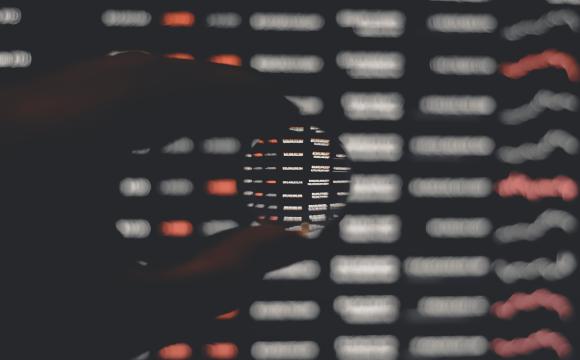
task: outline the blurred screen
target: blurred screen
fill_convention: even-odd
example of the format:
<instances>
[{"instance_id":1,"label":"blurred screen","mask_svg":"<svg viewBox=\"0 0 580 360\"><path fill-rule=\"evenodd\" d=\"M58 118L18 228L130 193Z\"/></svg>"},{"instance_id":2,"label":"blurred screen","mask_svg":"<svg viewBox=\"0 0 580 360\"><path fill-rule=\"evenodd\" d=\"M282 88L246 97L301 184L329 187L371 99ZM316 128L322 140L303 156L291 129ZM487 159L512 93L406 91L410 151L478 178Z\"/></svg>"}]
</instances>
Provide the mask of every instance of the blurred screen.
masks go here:
<instances>
[{"instance_id":1,"label":"blurred screen","mask_svg":"<svg viewBox=\"0 0 580 360\"><path fill-rule=\"evenodd\" d=\"M129 50L141 50L171 57L250 67L280 82L288 99L298 107L303 125L315 121L337 133L352 163L352 175L345 215L337 225L328 254L317 260L306 260L266 274L264 290L248 307L222 316L218 329L208 329L206 344L180 343L142 355L141 359L329 359L352 360L425 359L572 359L580 339L574 312L578 305L578 198L579 162L580 0L303 1L113 1L105 1L67 4L3 1L0 7L0 79L7 85L82 59ZM122 241L189 241L239 226L237 221L210 210L195 221L180 211L185 203L203 194L221 198L240 195L236 181L227 174L201 174L190 166L195 161L234 162L244 146L227 130L223 137L200 139L185 135L161 149L136 149L119 184L119 197L124 199L116 225ZM160 215L147 208L162 203L167 212ZM168 166L152 166L150 157Z\"/></svg>"}]
</instances>

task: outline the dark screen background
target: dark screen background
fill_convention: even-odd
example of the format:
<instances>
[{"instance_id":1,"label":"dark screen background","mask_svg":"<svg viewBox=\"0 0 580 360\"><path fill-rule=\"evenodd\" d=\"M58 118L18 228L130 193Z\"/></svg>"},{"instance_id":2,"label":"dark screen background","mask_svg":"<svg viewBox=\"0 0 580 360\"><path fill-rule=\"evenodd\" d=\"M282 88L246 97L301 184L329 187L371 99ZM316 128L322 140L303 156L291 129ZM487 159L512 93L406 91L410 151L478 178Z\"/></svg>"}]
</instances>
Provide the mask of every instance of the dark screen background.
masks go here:
<instances>
[{"instance_id":1,"label":"dark screen background","mask_svg":"<svg viewBox=\"0 0 580 360\"><path fill-rule=\"evenodd\" d=\"M580 175L578 165L578 80L573 74L578 70L580 13L575 1L414 1L176 1L103 1L87 3L3 2L0 7L0 79L6 86L77 61L124 50L143 50L160 54L188 54L200 61L224 54L277 80L287 96L306 97L315 105L303 111L303 124L315 121L340 134L353 163L352 197L326 258L317 261L321 273L308 279L270 280L257 301L281 301L278 306L264 307L263 319L244 308L237 317L208 330L207 342L225 346L208 348L192 340L195 355L213 359L333 359L492 358L517 356L533 359L576 357L572 351L554 351L551 346L578 345L578 327L566 304L578 305L578 233L573 225L579 215L576 195L565 200L548 192L574 188ZM255 13L314 14L324 21L318 30L258 29L250 20ZM263 55L312 55L321 67L309 72L263 71L255 57ZM130 27L120 14L117 26L105 26L101 15L112 10L143 11L149 21ZM463 219L463 230L434 236L426 224L434 218ZM530 307L507 320L499 317L489 308L497 301L504 302L519 291L528 295L509 302L516 308ZM413 145L422 136L446 136L448 141L471 135L459 145L440 141L437 149L421 154ZM533 157L519 163L508 163L499 155L501 147L517 147L525 143L536 144L534 150L517 150ZM537 224L509 243L500 241L495 230L518 223ZM448 64L451 56L485 59L485 70L474 73ZM525 174L531 179L509 182L516 196L499 196L494 185L514 172ZM164 26L167 12L186 11L196 18L192 26ZM144 236L163 241L165 233L158 233L159 223L176 215L140 214L153 229ZM169 175L140 173L139 166L127 168L127 177L149 177L151 183L167 177L192 178L196 175L189 171ZM502 75L500 64L522 60L520 67L532 66L527 74L515 80ZM357 26L374 31L356 33L352 27L341 26L336 15L347 10L359 15ZM506 124L506 111L528 105L526 115L519 114L515 124ZM234 21L229 27L217 26L209 19L225 12ZM350 74L336 61L345 52L357 53L345 62L360 73ZM529 58L550 49L567 54L566 66L561 65L562 55ZM350 114L345 93L359 96L354 115ZM382 29L369 24L369 14L384 14ZM340 295L346 304L352 321L346 321L336 300ZM510 340L528 337L532 340L497 345L496 338ZM516 38L507 39L504 32L520 24ZM440 304L422 311L417 308L429 299ZM436 57L446 57L438 63L448 69L445 75L431 61ZM439 14L450 15L437 26L428 26ZM13 51L26 51L25 60L16 60ZM470 187L456 183L471 178L478 182ZM197 236L185 231L179 241L191 240ZM542 328L558 334L531 335ZM562 182L536 180L566 176ZM484 15L488 30L477 29ZM561 211L548 216L539 216L548 209ZM194 233L199 235L203 224L193 224ZM487 144L486 151L474 145L477 141ZM466 229L467 218L479 225ZM455 29L442 32L442 23ZM542 61L552 65L538 70ZM526 199L539 191L539 199ZM380 257L355 259L355 255ZM442 316L432 316L435 307ZM367 22L359 16L364 9ZM555 296L537 289L548 289Z\"/></svg>"}]
</instances>

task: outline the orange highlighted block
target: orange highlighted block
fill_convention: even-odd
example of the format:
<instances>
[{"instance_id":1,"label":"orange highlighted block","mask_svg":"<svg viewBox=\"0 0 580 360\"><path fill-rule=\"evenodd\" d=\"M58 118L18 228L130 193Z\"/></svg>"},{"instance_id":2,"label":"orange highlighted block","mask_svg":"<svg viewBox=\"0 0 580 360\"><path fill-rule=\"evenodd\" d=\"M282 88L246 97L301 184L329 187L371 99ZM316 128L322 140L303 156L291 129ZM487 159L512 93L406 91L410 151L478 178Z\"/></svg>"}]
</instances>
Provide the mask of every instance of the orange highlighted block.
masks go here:
<instances>
[{"instance_id":1,"label":"orange highlighted block","mask_svg":"<svg viewBox=\"0 0 580 360\"><path fill-rule=\"evenodd\" d=\"M194 60L194 56L190 54L186 53L169 53L171 54L166 54L165 57L170 58L184 60Z\"/></svg>"},{"instance_id":2,"label":"orange highlighted block","mask_svg":"<svg viewBox=\"0 0 580 360\"><path fill-rule=\"evenodd\" d=\"M209 359L222 360L228 360L235 359L238 354L238 348L234 343L229 343L223 342L225 343L221 343L207 344L205 347L205 351L206 355Z\"/></svg>"},{"instance_id":3,"label":"orange highlighted block","mask_svg":"<svg viewBox=\"0 0 580 360\"><path fill-rule=\"evenodd\" d=\"M237 183L235 179L214 179L208 181L206 185L206 190L209 195L222 196L235 196L238 192L237 187Z\"/></svg>"},{"instance_id":4,"label":"orange highlighted block","mask_svg":"<svg viewBox=\"0 0 580 360\"><path fill-rule=\"evenodd\" d=\"M214 55L209 58L209 61L216 64L219 64L235 66L241 66L242 62L240 56L233 54L217 54L219 55Z\"/></svg>"},{"instance_id":5,"label":"orange highlighted block","mask_svg":"<svg viewBox=\"0 0 580 360\"><path fill-rule=\"evenodd\" d=\"M570 81L576 82L580 82L580 66L572 55L552 49L548 49L541 53L528 55L513 63L504 63L499 66L500 72L505 76L512 79L518 79L526 76L529 72L552 67L552 68L563 69L567 74Z\"/></svg>"},{"instance_id":6,"label":"orange highlighted block","mask_svg":"<svg viewBox=\"0 0 580 360\"><path fill-rule=\"evenodd\" d=\"M165 221L161 223L161 231L162 235L172 237L185 237L191 235L193 231L193 226L191 222L184 220L174 220L170 221Z\"/></svg>"},{"instance_id":7,"label":"orange highlighted block","mask_svg":"<svg viewBox=\"0 0 580 360\"><path fill-rule=\"evenodd\" d=\"M216 317L217 320L229 320L233 319L239 315L240 311L238 310L234 310L223 314Z\"/></svg>"},{"instance_id":8,"label":"orange highlighted block","mask_svg":"<svg viewBox=\"0 0 580 360\"><path fill-rule=\"evenodd\" d=\"M192 348L188 344L182 343L178 343L176 344L170 345L163 348L158 352L158 357L162 360L188 360L192 358Z\"/></svg>"},{"instance_id":9,"label":"orange highlighted block","mask_svg":"<svg viewBox=\"0 0 580 360\"><path fill-rule=\"evenodd\" d=\"M167 12L162 15L161 21L161 25L171 27L192 27L195 23L195 16L193 13L186 11L175 11L173 12Z\"/></svg>"},{"instance_id":10,"label":"orange highlighted block","mask_svg":"<svg viewBox=\"0 0 580 360\"><path fill-rule=\"evenodd\" d=\"M496 185L496 191L500 197L506 197L521 196L529 200L534 201L550 197L559 197L566 201L573 201L578 195L578 186L572 178L565 176L557 176L553 178L548 178L532 179L524 174L516 172L511 172L508 177L499 181Z\"/></svg>"}]
</instances>

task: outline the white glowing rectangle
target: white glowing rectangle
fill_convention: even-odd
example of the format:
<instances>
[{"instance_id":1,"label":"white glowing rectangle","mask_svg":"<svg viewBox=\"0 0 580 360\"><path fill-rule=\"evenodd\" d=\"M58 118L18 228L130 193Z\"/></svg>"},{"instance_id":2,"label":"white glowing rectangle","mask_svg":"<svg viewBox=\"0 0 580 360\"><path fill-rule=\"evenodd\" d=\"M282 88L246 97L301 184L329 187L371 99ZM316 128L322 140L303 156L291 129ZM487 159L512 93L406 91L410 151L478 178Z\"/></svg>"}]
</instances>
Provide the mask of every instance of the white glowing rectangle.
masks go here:
<instances>
[{"instance_id":1,"label":"white glowing rectangle","mask_svg":"<svg viewBox=\"0 0 580 360\"><path fill-rule=\"evenodd\" d=\"M126 197L141 197L148 196L151 191L151 185L150 181L146 178L125 178L120 181L119 188L121 194Z\"/></svg>"},{"instance_id":2,"label":"white glowing rectangle","mask_svg":"<svg viewBox=\"0 0 580 360\"><path fill-rule=\"evenodd\" d=\"M443 257L408 257L404 262L404 271L407 276L423 278L439 278L450 277L454 278L467 277L481 277L485 276L490 272L491 266L489 259L483 256L468 256L460 257L445 256Z\"/></svg>"},{"instance_id":3,"label":"white glowing rectangle","mask_svg":"<svg viewBox=\"0 0 580 360\"><path fill-rule=\"evenodd\" d=\"M159 184L159 191L162 195L171 196L185 196L191 194L194 188L194 186L191 180L187 179L179 178L171 179L161 180Z\"/></svg>"},{"instance_id":4,"label":"white glowing rectangle","mask_svg":"<svg viewBox=\"0 0 580 360\"><path fill-rule=\"evenodd\" d=\"M404 73L405 58L401 53L395 52L380 52L346 51L340 51L336 57L337 66L345 71L350 78L355 79L397 79L402 77Z\"/></svg>"},{"instance_id":5,"label":"white glowing rectangle","mask_svg":"<svg viewBox=\"0 0 580 360\"><path fill-rule=\"evenodd\" d=\"M321 57L313 55L279 55L257 54L251 57L250 62L251 67L261 72L272 73L305 74L311 74L320 72L324 66L324 62Z\"/></svg>"},{"instance_id":6,"label":"white glowing rectangle","mask_svg":"<svg viewBox=\"0 0 580 360\"><path fill-rule=\"evenodd\" d=\"M314 199L325 199L329 197L329 192L312 192L311 194L311 198Z\"/></svg>"},{"instance_id":7,"label":"white glowing rectangle","mask_svg":"<svg viewBox=\"0 0 580 360\"><path fill-rule=\"evenodd\" d=\"M310 222L324 222L327 220L327 216L324 214L312 214L308 216Z\"/></svg>"},{"instance_id":8,"label":"white glowing rectangle","mask_svg":"<svg viewBox=\"0 0 580 360\"><path fill-rule=\"evenodd\" d=\"M237 138L231 137L217 137L203 140L201 147L203 152L209 154L235 154L240 150L241 146L240 142Z\"/></svg>"},{"instance_id":9,"label":"white glowing rectangle","mask_svg":"<svg viewBox=\"0 0 580 360\"><path fill-rule=\"evenodd\" d=\"M326 179L309 179L308 182L308 186L329 186L330 184L330 180Z\"/></svg>"},{"instance_id":10,"label":"white glowing rectangle","mask_svg":"<svg viewBox=\"0 0 580 360\"><path fill-rule=\"evenodd\" d=\"M185 137L177 139L166 145L162 148L161 152L165 154L187 154L192 152L194 148L194 143L192 139Z\"/></svg>"},{"instance_id":11,"label":"white glowing rectangle","mask_svg":"<svg viewBox=\"0 0 580 360\"><path fill-rule=\"evenodd\" d=\"M548 0L546 1L550 4L559 4L576 5L580 5L580 0Z\"/></svg>"},{"instance_id":12,"label":"white glowing rectangle","mask_svg":"<svg viewBox=\"0 0 580 360\"><path fill-rule=\"evenodd\" d=\"M120 219L115 224L116 228L121 235L125 238L140 239L145 238L149 236L151 232L151 225L147 220L143 219Z\"/></svg>"},{"instance_id":13,"label":"white glowing rectangle","mask_svg":"<svg viewBox=\"0 0 580 360\"><path fill-rule=\"evenodd\" d=\"M492 115L496 108L496 102L493 97L485 95L428 95L420 98L419 107L422 113L433 115L446 115L477 116L483 116Z\"/></svg>"},{"instance_id":14,"label":"white glowing rectangle","mask_svg":"<svg viewBox=\"0 0 580 360\"><path fill-rule=\"evenodd\" d=\"M403 147L403 141L402 137L396 134L364 133L345 133L340 136L340 140L343 144L346 152L351 160L356 161L370 162L375 161L397 161L402 157Z\"/></svg>"},{"instance_id":15,"label":"white glowing rectangle","mask_svg":"<svg viewBox=\"0 0 580 360\"><path fill-rule=\"evenodd\" d=\"M487 56L435 56L429 61L430 68L434 73L442 75L459 75L463 76L474 75L493 75L497 70L497 63L495 59Z\"/></svg>"},{"instance_id":16,"label":"white glowing rectangle","mask_svg":"<svg viewBox=\"0 0 580 360\"><path fill-rule=\"evenodd\" d=\"M432 218L426 222L426 231L431 237L440 238L482 238L487 236L491 233L493 226L489 219L485 218Z\"/></svg>"},{"instance_id":17,"label":"white glowing rectangle","mask_svg":"<svg viewBox=\"0 0 580 360\"><path fill-rule=\"evenodd\" d=\"M289 193L285 193L281 195L283 196L281 197L286 198L303 198L303 194Z\"/></svg>"},{"instance_id":18,"label":"white glowing rectangle","mask_svg":"<svg viewBox=\"0 0 580 360\"><path fill-rule=\"evenodd\" d=\"M409 149L414 155L423 156L490 156L493 152L495 148L495 143L493 139L487 136L416 136L411 139Z\"/></svg>"},{"instance_id":19,"label":"white glowing rectangle","mask_svg":"<svg viewBox=\"0 0 580 360\"><path fill-rule=\"evenodd\" d=\"M398 175L392 174L356 174L351 177L351 191L348 197L348 202L384 203L397 201L400 197L401 193L402 181Z\"/></svg>"},{"instance_id":20,"label":"white glowing rectangle","mask_svg":"<svg viewBox=\"0 0 580 360\"><path fill-rule=\"evenodd\" d=\"M330 172L330 166L322 165L312 165L310 170L312 171L310 172Z\"/></svg>"},{"instance_id":21,"label":"white glowing rectangle","mask_svg":"<svg viewBox=\"0 0 580 360\"><path fill-rule=\"evenodd\" d=\"M400 304L399 300L394 296L385 295L351 296L343 296L336 297L333 304L334 311L341 317L343 321L349 324L381 324L392 323L397 320L399 316Z\"/></svg>"},{"instance_id":22,"label":"white glowing rectangle","mask_svg":"<svg viewBox=\"0 0 580 360\"><path fill-rule=\"evenodd\" d=\"M225 12L221 13L211 13L206 16L206 23L208 27L218 28L225 29L230 29L238 27L242 21L240 14L232 12Z\"/></svg>"},{"instance_id":23,"label":"white glowing rectangle","mask_svg":"<svg viewBox=\"0 0 580 360\"><path fill-rule=\"evenodd\" d=\"M346 207L346 203L331 203L330 206L331 209L338 209Z\"/></svg>"},{"instance_id":24,"label":"white glowing rectangle","mask_svg":"<svg viewBox=\"0 0 580 360\"><path fill-rule=\"evenodd\" d=\"M392 360L397 359L399 352L399 342L396 337L388 335L368 335L364 336L340 336L335 339L334 344L337 360Z\"/></svg>"},{"instance_id":25,"label":"white glowing rectangle","mask_svg":"<svg viewBox=\"0 0 580 360\"><path fill-rule=\"evenodd\" d=\"M32 62L32 55L29 51L16 50L11 51L0 51L0 68L26 68L30 66Z\"/></svg>"},{"instance_id":26,"label":"white glowing rectangle","mask_svg":"<svg viewBox=\"0 0 580 360\"><path fill-rule=\"evenodd\" d=\"M346 215L339 224L340 237L346 242L351 243L390 243L399 240L401 228L401 222L399 217L395 215Z\"/></svg>"},{"instance_id":27,"label":"white glowing rectangle","mask_svg":"<svg viewBox=\"0 0 580 360\"><path fill-rule=\"evenodd\" d=\"M302 139L282 139L282 143L287 144L301 144L305 141Z\"/></svg>"},{"instance_id":28,"label":"white glowing rectangle","mask_svg":"<svg viewBox=\"0 0 580 360\"><path fill-rule=\"evenodd\" d=\"M286 211L300 211L302 210L302 206L289 205L285 205L284 207L283 205L283 210Z\"/></svg>"},{"instance_id":29,"label":"white glowing rectangle","mask_svg":"<svg viewBox=\"0 0 580 360\"><path fill-rule=\"evenodd\" d=\"M313 153L312 151L313 158L321 158L326 159L330 158L330 152L322 151L314 151Z\"/></svg>"},{"instance_id":30,"label":"white glowing rectangle","mask_svg":"<svg viewBox=\"0 0 580 360\"><path fill-rule=\"evenodd\" d=\"M342 284L360 284L364 283L371 284L387 284L396 282L399 278L400 272L400 262L397 257L390 255L367 255L355 256L340 255L332 258L330 266L331 278L335 283Z\"/></svg>"},{"instance_id":31,"label":"white glowing rectangle","mask_svg":"<svg viewBox=\"0 0 580 360\"><path fill-rule=\"evenodd\" d=\"M419 299L417 306L417 311L421 316L430 317L477 317L486 316L489 310L490 305L488 299L482 296L426 296Z\"/></svg>"},{"instance_id":32,"label":"white glowing rectangle","mask_svg":"<svg viewBox=\"0 0 580 360\"><path fill-rule=\"evenodd\" d=\"M552 282L564 279L575 273L578 263L575 254L570 251L558 251L555 259L544 257L535 258L530 261L515 261L511 262L503 259L496 259L493 264L493 269L498 278L505 283L510 284L520 280L533 280L540 279Z\"/></svg>"},{"instance_id":33,"label":"white glowing rectangle","mask_svg":"<svg viewBox=\"0 0 580 360\"><path fill-rule=\"evenodd\" d=\"M201 226L201 230L202 234L206 236L210 236L220 232L232 229L237 227L240 225L236 221L228 219L221 219L217 220L211 220L204 222Z\"/></svg>"},{"instance_id":34,"label":"white glowing rectangle","mask_svg":"<svg viewBox=\"0 0 580 360\"><path fill-rule=\"evenodd\" d=\"M326 204L309 204L308 206L308 210L311 211L325 211L328 209L328 205Z\"/></svg>"},{"instance_id":35,"label":"white glowing rectangle","mask_svg":"<svg viewBox=\"0 0 580 360\"><path fill-rule=\"evenodd\" d=\"M300 262L292 264L283 268L271 271L265 274L264 279L267 280L312 280L317 279L321 271L319 263L313 260L305 260Z\"/></svg>"},{"instance_id":36,"label":"white glowing rectangle","mask_svg":"<svg viewBox=\"0 0 580 360\"><path fill-rule=\"evenodd\" d=\"M284 222L300 222L302 221L302 217L298 216L284 216L283 219Z\"/></svg>"},{"instance_id":37,"label":"white glowing rectangle","mask_svg":"<svg viewBox=\"0 0 580 360\"><path fill-rule=\"evenodd\" d=\"M0 8L0 25L14 25L19 24L22 18L22 13L20 9L19 8L9 7L3 7L5 8Z\"/></svg>"},{"instance_id":38,"label":"white glowing rectangle","mask_svg":"<svg viewBox=\"0 0 580 360\"><path fill-rule=\"evenodd\" d=\"M294 185L303 184L303 181L299 180L283 180L283 182L281 183L289 185Z\"/></svg>"},{"instance_id":39,"label":"white glowing rectangle","mask_svg":"<svg viewBox=\"0 0 580 360\"><path fill-rule=\"evenodd\" d=\"M414 197L452 198L482 198L490 196L493 190L492 181L488 178L413 178L409 184L409 191Z\"/></svg>"},{"instance_id":40,"label":"white glowing rectangle","mask_svg":"<svg viewBox=\"0 0 580 360\"><path fill-rule=\"evenodd\" d=\"M497 19L492 14L482 14L451 13L447 14L435 14L428 17L427 22L427 26L429 30L437 32L454 33L491 33L495 31L497 27Z\"/></svg>"},{"instance_id":41,"label":"white glowing rectangle","mask_svg":"<svg viewBox=\"0 0 580 360\"><path fill-rule=\"evenodd\" d=\"M144 27L150 24L152 17L150 13L144 10L107 9L103 12L101 16L101 20L103 24L108 27Z\"/></svg>"},{"instance_id":42,"label":"white glowing rectangle","mask_svg":"<svg viewBox=\"0 0 580 360\"><path fill-rule=\"evenodd\" d=\"M395 121L401 119L404 113L404 101L402 96L398 93L363 93L347 92L342 95L341 99L341 103L345 116L351 120L384 121Z\"/></svg>"},{"instance_id":43,"label":"white glowing rectangle","mask_svg":"<svg viewBox=\"0 0 580 360\"><path fill-rule=\"evenodd\" d=\"M482 356L486 354L488 350L488 340L483 336L425 336L423 337L415 337L411 339L409 346L409 351L413 356L437 358L454 357Z\"/></svg>"},{"instance_id":44,"label":"white glowing rectangle","mask_svg":"<svg viewBox=\"0 0 580 360\"><path fill-rule=\"evenodd\" d=\"M249 22L252 29L260 31L318 31L324 26L325 22L324 17L318 14L310 13L253 13L250 17Z\"/></svg>"},{"instance_id":45,"label":"white glowing rectangle","mask_svg":"<svg viewBox=\"0 0 580 360\"><path fill-rule=\"evenodd\" d=\"M315 360L320 352L318 343L311 341L257 341L251 345L251 354L254 359L259 360Z\"/></svg>"},{"instance_id":46,"label":"white glowing rectangle","mask_svg":"<svg viewBox=\"0 0 580 360\"><path fill-rule=\"evenodd\" d=\"M340 27L347 28L351 28L356 35L360 37L378 38L399 37L404 33L406 17L401 11L393 11L369 9L343 9L338 11L336 18L337 23Z\"/></svg>"},{"instance_id":47,"label":"white glowing rectangle","mask_svg":"<svg viewBox=\"0 0 580 360\"><path fill-rule=\"evenodd\" d=\"M320 307L316 302L312 301L256 301L250 305L249 311L250 315L254 320L261 321L300 321L313 320L317 318L320 312Z\"/></svg>"},{"instance_id":48,"label":"white glowing rectangle","mask_svg":"<svg viewBox=\"0 0 580 360\"><path fill-rule=\"evenodd\" d=\"M329 146L330 144L330 140L326 139L316 138L311 138L310 141L312 143L315 145L320 146Z\"/></svg>"},{"instance_id":49,"label":"white glowing rectangle","mask_svg":"<svg viewBox=\"0 0 580 360\"><path fill-rule=\"evenodd\" d=\"M324 108L324 104L321 98L314 96L286 96L286 99L292 102L298 108L301 115L316 115L321 113Z\"/></svg>"}]
</instances>

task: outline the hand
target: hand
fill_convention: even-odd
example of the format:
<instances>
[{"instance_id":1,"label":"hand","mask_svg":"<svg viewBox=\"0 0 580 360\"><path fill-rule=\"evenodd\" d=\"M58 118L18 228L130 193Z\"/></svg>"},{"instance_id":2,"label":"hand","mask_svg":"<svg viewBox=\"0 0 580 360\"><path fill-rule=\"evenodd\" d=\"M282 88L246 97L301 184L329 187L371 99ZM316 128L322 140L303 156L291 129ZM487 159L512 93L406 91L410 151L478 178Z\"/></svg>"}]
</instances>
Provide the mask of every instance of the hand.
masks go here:
<instances>
[{"instance_id":1,"label":"hand","mask_svg":"<svg viewBox=\"0 0 580 360\"><path fill-rule=\"evenodd\" d=\"M140 147L159 146L186 131L209 135L228 129L239 137L249 136L268 119L269 131L284 130L296 120L296 112L272 86L255 75L230 67L167 59L141 54L124 54L79 65L17 87L0 91L0 106L3 115L0 124L0 146L3 167L2 190L5 238L10 239L3 250L6 270L2 274L7 303L3 323L16 349L32 341L44 357L117 358L185 337L195 329L203 329L220 313L239 306L256 288L265 272L291 263L306 255L308 241L298 235L270 225L232 231L213 247L192 256L190 260L162 269L132 269L118 261L122 246L113 242L107 225L112 225L113 190L119 155ZM244 122L233 121L243 116Z\"/></svg>"}]
</instances>

